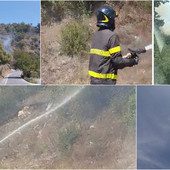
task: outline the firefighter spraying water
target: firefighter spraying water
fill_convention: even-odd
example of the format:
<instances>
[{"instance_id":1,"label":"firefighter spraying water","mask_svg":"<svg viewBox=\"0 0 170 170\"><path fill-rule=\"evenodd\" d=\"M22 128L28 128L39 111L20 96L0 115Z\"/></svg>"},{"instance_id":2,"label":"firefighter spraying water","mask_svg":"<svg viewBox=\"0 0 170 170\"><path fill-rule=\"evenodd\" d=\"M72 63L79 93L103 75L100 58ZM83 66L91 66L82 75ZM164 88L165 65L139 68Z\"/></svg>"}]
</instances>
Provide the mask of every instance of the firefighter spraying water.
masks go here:
<instances>
[{"instance_id":1,"label":"firefighter spraying water","mask_svg":"<svg viewBox=\"0 0 170 170\"><path fill-rule=\"evenodd\" d=\"M127 67L131 67L138 64L139 60L138 54L144 53L152 48L151 44L143 48L142 48L135 50L129 49L129 53L128 53L124 56L122 56L121 51L118 35L114 32L115 28L115 18L119 16L118 15L111 7L107 6L102 6L104 7L100 7L97 11L97 25L99 29L95 34L92 43L90 52L91 56L90 55L89 69L89 73L91 80L91 84L116 84L117 79L118 75L118 70Z\"/></svg>"}]
</instances>

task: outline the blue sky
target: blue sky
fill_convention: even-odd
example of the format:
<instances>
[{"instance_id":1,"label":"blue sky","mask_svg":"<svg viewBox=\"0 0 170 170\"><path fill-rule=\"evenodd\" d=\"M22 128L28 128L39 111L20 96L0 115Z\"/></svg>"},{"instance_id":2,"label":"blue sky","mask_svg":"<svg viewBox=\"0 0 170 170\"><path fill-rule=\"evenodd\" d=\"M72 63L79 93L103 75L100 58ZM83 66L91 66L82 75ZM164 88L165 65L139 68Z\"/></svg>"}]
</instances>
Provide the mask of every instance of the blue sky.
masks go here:
<instances>
[{"instance_id":1,"label":"blue sky","mask_svg":"<svg viewBox=\"0 0 170 170\"><path fill-rule=\"evenodd\" d=\"M40 24L40 1L0 1L0 23L8 24L9 23L19 23L23 22L27 24L28 24L32 23L35 27L39 22Z\"/></svg>"},{"instance_id":2,"label":"blue sky","mask_svg":"<svg viewBox=\"0 0 170 170\"><path fill-rule=\"evenodd\" d=\"M170 168L170 132L170 86L145 86L141 87L138 87L138 91L137 98L138 99L137 104L138 111L137 116L137 165L139 169L165 169Z\"/></svg>"}]
</instances>

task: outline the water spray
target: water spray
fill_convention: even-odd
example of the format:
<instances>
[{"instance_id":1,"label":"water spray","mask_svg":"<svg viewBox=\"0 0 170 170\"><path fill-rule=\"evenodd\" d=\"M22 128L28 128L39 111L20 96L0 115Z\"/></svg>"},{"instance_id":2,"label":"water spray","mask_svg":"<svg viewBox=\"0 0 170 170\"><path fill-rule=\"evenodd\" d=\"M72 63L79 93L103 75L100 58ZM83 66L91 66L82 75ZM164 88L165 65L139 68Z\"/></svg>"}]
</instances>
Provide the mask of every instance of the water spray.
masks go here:
<instances>
[{"instance_id":1,"label":"water spray","mask_svg":"<svg viewBox=\"0 0 170 170\"><path fill-rule=\"evenodd\" d=\"M52 109L33 119L24 124L15 130L13 131L5 137L4 138L0 140L0 144L4 142L8 139L16 134L21 131L28 127L32 124L47 116L57 110L64 105L69 102L69 101L80 93L84 87L83 87L79 89L75 92L69 96L67 97L59 104Z\"/></svg>"},{"instance_id":2,"label":"water spray","mask_svg":"<svg viewBox=\"0 0 170 170\"><path fill-rule=\"evenodd\" d=\"M148 45L145 47L146 52L147 51L152 49L152 44Z\"/></svg>"},{"instance_id":3,"label":"water spray","mask_svg":"<svg viewBox=\"0 0 170 170\"><path fill-rule=\"evenodd\" d=\"M152 44L150 44L144 47L145 48L140 48L136 50L135 50L128 48L128 49L130 53L129 53L122 57L125 58L133 58L138 57L138 55L142 53L146 53L147 51L152 49Z\"/></svg>"}]
</instances>

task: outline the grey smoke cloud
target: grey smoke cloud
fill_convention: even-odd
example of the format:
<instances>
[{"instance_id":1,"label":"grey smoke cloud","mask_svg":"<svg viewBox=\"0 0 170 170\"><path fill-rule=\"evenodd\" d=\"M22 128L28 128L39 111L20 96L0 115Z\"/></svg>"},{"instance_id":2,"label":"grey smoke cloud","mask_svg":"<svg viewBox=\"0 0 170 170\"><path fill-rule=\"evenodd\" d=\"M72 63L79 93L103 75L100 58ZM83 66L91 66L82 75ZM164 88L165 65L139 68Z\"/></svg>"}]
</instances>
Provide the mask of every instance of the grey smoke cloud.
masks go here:
<instances>
[{"instance_id":1,"label":"grey smoke cloud","mask_svg":"<svg viewBox=\"0 0 170 170\"><path fill-rule=\"evenodd\" d=\"M167 22L167 20L165 24L162 28L162 30L165 34L170 35L170 21Z\"/></svg>"},{"instance_id":2,"label":"grey smoke cloud","mask_svg":"<svg viewBox=\"0 0 170 170\"><path fill-rule=\"evenodd\" d=\"M12 36L9 36L4 40L3 45L4 43L4 48L8 53L12 53L13 51L12 52L11 46Z\"/></svg>"},{"instance_id":3,"label":"grey smoke cloud","mask_svg":"<svg viewBox=\"0 0 170 170\"><path fill-rule=\"evenodd\" d=\"M161 17L161 19L164 19L165 23L163 27L162 26L162 30L165 34L170 35L170 17L169 12L170 14L169 10L170 12L170 2L163 4L158 8L156 8L156 10Z\"/></svg>"}]
</instances>

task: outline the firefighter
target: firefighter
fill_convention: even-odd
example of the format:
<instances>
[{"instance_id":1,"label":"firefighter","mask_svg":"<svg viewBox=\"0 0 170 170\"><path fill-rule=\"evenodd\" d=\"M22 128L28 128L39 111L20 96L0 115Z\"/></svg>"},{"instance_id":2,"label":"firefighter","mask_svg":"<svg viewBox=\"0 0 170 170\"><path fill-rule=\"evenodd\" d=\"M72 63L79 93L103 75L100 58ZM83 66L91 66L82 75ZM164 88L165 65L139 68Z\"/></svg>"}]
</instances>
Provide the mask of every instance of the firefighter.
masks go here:
<instances>
[{"instance_id":1,"label":"firefighter","mask_svg":"<svg viewBox=\"0 0 170 170\"><path fill-rule=\"evenodd\" d=\"M132 53L127 53L126 58L122 57L121 50L118 37L115 33L114 31L115 27L115 19L118 15L111 7L107 6L102 6L104 7L100 7L97 11L97 25L99 29L95 34L92 43L90 52L89 73L89 74L91 78L91 84L116 84L117 76L118 69L122 69L126 67L130 67L138 64L138 57L134 58L131 58Z\"/></svg>"}]
</instances>

